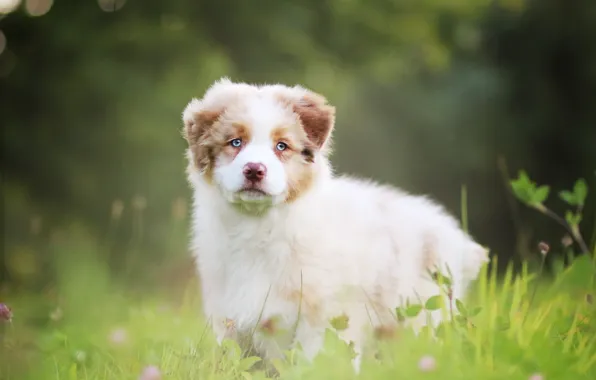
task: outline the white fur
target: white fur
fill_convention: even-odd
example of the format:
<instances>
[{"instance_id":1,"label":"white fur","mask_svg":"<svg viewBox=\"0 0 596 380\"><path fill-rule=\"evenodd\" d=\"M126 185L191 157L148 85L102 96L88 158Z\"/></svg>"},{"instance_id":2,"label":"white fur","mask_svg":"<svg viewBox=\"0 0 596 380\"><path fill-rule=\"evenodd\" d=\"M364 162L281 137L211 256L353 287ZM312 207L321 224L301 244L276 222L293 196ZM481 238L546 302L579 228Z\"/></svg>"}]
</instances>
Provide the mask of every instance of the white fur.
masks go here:
<instances>
[{"instance_id":1,"label":"white fur","mask_svg":"<svg viewBox=\"0 0 596 380\"><path fill-rule=\"evenodd\" d=\"M262 189L272 195L274 204L281 202L286 189L286 175L283 166L271 148L271 132L279 126L280 120L289 119L294 122L295 116L275 105L272 99L265 97L255 97L248 100L244 114L246 122L251 125L258 125L259 127L252 130L252 138L250 142L229 165L217 165L215 171L215 181L220 185L229 201L234 201L236 192L241 189L244 182L242 171L244 165L250 162L263 163L267 169L267 173Z\"/></svg>"},{"instance_id":2,"label":"white fur","mask_svg":"<svg viewBox=\"0 0 596 380\"><path fill-rule=\"evenodd\" d=\"M414 302L438 294L438 288L426 275L423 262L429 251L436 255L436 264L444 273L447 265L453 274L455 298L462 298L470 282L477 277L481 266L486 260L486 252L461 230L456 220L429 199L409 195L397 189L348 177L335 177L325 156L317 151L313 165L314 183L295 202L283 203L287 173L271 149L270 129L297 117L272 100L272 94L282 92L299 100L308 90L279 85L258 87L222 80L214 85L201 101L193 100L185 110L184 120L190 120L193 112L216 103L226 106L231 97L244 98L242 113L252 125L254 138L233 162L214 171L215 185L209 184L192 164L192 152L188 152L190 161L189 178L194 191L193 248L202 285L204 311L211 321L219 342L225 337L249 335L259 322L278 316L278 327L290 330L297 324L297 331L272 337L256 332L251 343L265 358L277 357L293 343L300 343L309 359L314 357L321 347L323 333L331 318L344 314L349 317L349 328L339 333L345 340L354 342L358 354L363 348L366 327L396 323L391 313L408 298ZM241 213L231 204L239 200L234 193L242 184L242 167L248 161L265 163L268 170L266 186L272 197L266 211L258 216ZM297 292L302 294L303 305L289 295ZM440 317L436 312L433 317L436 324ZM359 367L359 356L354 365Z\"/></svg>"}]
</instances>

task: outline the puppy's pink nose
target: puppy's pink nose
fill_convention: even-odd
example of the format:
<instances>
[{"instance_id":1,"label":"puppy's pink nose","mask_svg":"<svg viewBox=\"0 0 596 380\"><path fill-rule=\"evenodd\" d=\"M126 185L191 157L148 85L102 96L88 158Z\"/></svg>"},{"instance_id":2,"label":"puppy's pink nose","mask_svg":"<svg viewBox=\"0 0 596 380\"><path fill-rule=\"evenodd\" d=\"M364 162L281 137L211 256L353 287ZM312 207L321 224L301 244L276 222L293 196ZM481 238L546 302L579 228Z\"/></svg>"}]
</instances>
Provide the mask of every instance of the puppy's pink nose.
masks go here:
<instances>
[{"instance_id":1,"label":"puppy's pink nose","mask_svg":"<svg viewBox=\"0 0 596 380\"><path fill-rule=\"evenodd\" d=\"M247 180L255 182L260 181L265 177L267 170L263 164L259 163L254 163L250 162L245 165L243 171L244 176Z\"/></svg>"}]
</instances>

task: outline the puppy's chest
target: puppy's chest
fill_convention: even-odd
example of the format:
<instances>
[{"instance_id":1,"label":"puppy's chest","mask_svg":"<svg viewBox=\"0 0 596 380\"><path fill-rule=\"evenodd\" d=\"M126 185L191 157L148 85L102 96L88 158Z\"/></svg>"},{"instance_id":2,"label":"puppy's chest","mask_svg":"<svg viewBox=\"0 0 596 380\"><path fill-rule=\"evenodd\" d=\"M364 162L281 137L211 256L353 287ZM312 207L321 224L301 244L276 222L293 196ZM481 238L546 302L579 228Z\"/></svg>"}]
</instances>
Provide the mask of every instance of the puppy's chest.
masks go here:
<instances>
[{"instance_id":1,"label":"puppy's chest","mask_svg":"<svg viewBox=\"0 0 596 380\"><path fill-rule=\"evenodd\" d=\"M300 288L300 266L293 258L291 243L273 230L268 231L242 231L235 235L231 234L226 244L222 244L221 260L222 280L220 308L225 317L234 320L238 329L252 328L259 318L263 321L275 316L281 317L281 322L293 323L293 317L297 312L298 304L291 299L291 295Z\"/></svg>"}]
</instances>

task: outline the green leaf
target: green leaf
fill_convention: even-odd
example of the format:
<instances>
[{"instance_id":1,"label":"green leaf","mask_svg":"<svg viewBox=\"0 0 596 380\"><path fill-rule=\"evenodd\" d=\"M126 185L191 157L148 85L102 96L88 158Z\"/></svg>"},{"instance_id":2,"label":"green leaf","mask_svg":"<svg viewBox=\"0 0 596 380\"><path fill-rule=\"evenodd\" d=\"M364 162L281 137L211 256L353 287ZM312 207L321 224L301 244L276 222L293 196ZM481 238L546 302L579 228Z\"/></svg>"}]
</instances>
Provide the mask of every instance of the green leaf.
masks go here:
<instances>
[{"instance_id":1,"label":"green leaf","mask_svg":"<svg viewBox=\"0 0 596 380\"><path fill-rule=\"evenodd\" d=\"M532 202L535 204L542 204L548 197L550 190L549 186L545 185L543 185L539 187L533 192L532 198Z\"/></svg>"},{"instance_id":2,"label":"green leaf","mask_svg":"<svg viewBox=\"0 0 596 380\"><path fill-rule=\"evenodd\" d=\"M453 284L450 277L445 275L439 271L435 271L437 272L429 272L433 281L438 285L445 285L449 287Z\"/></svg>"},{"instance_id":3,"label":"green leaf","mask_svg":"<svg viewBox=\"0 0 596 380\"><path fill-rule=\"evenodd\" d=\"M403 309L398 307L397 309L396 307L396 316L398 321L400 322L404 322L406 321L406 317L405 313Z\"/></svg>"},{"instance_id":4,"label":"green leaf","mask_svg":"<svg viewBox=\"0 0 596 380\"><path fill-rule=\"evenodd\" d=\"M347 329L349 324L349 317L345 314L340 316L332 318L330 322L333 328L334 328L339 331L341 331Z\"/></svg>"},{"instance_id":5,"label":"green leaf","mask_svg":"<svg viewBox=\"0 0 596 380\"><path fill-rule=\"evenodd\" d=\"M238 370L242 372L244 371L248 371L255 364L260 361L261 361L261 358L254 356L250 356L252 357L248 357L241 359L238 365Z\"/></svg>"},{"instance_id":6,"label":"green leaf","mask_svg":"<svg viewBox=\"0 0 596 380\"><path fill-rule=\"evenodd\" d=\"M458 299L455 300L456 307L459 313L464 316L467 316L467 311L464 304Z\"/></svg>"},{"instance_id":7,"label":"green leaf","mask_svg":"<svg viewBox=\"0 0 596 380\"><path fill-rule=\"evenodd\" d=\"M428 310L432 311L433 310L437 310L442 308L444 303L444 299L441 295L437 295L432 297L431 297L426 301L425 305L425 309Z\"/></svg>"},{"instance_id":8,"label":"green leaf","mask_svg":"<svg viewBox=\"0 0 596 380\"><path fill-rule=\"evenodd\" d=\"M482 311L482 307L476 307L469 311L468 313L468 317L473 317L477 315Z\"/></svg>"},{"instance_id":9,"label":"green leaf","mask_svg":"<svg viewBox=\"0 0 596 380\"><path fill-rule=\"evenodd\" d=\"M519 180L515 180L510 182L511 188L514 194L518 200L524 203L529 203L531 200L531 187L526 183Z\"/></svg>"},{"instance_id":10,"label":"green leaf","mask_svg":"<svg viewBox=\"0 0 596 380\"><path fill-rule=\"evenodd\" d=\"M574 226L575 226L579 225L582 219L582 215L579 213L576 214L571 211L567 211L565 215L565 219L569 225Z\"/></svg>"},{"instance_id":11,"label":"green leaf","mask_svg":"<svg viewBox=\"0 0 596 380\"><path fill-rule=\"evenodd\" d=\"M230 339L224 339L221 344L221 348L224 353L228 356L228 358L234 361L238 360L241 356L242 350L238 343L234 340Z\"/></svg>"},{"instance_id":12,"label":"green leaf","mask_svg":"<svg viewBox=\"0 0 596 380\"><path fill-rule=\"evenodd\" d=\"M577 204L577 205L582 206L583 206L588 193L588 187L586 182L583 178L579 178L576 182L574 186L574 190L573 190Z\"/></svg>"},{"instance_id":13,"label":"green leaf","mask_svg":"<svg viewBox=\"0 0 596 380\"><path fill-rule=\"evenodd\" d=\"M508 318L504 317L498 317L497 320L497 329L502 330L508 330L510 327L510 322Z\"/></svg>"},{"instance_id":14,"label":"green leaf","mask_svg":"<svg viewBox=\"0 0 596 380\"><path fill-rule=\"evenodd\" d=\"M436 336L439 338L444 338L446 335L446 327L444 323L442 321L437 327L435 331Z\"/></svg>"},{"instance_id":15,"label":"green leaf","mask_svg":"<svg viewBox=\"0 0 596 380\"><path fill-rule=\"evenodd\" d=\"M432 332L431 328L427 325L426 325L422 327L419 332L419 336L424 338L428 338L432 337Z\"/></svg>"},{"instance_id":16,"label":"green leaf","mask_svg":"<svg viewBox=\"0 0 596 380\"><path fill-rule=\"evenodd\" d=\"M405 314L406 316L411 318L415 317L421 312L423 308L422 305L411 305L405 310Z\"/></svg>"},{"instance_id":17,"label":"green leaf","mask_svg":"<svg viewBox=\"0 0 596 380\"><path fill-rule=\"evenodd\" d=\"M575 194L572 193L566 190L564 190L559 193L559 197L565 202L570 205L574 206L578 204Z\"/></svg>"},{"instance_id":18,"label":"green leaf","mask_svg":"<svg viewBox=\"0 0 596 380\"><path fill-rule=\"evenodd\" d=\"M467 318L461 315L457 315L454 317L456 322L457 323L461 326L464 327L467 325Z\"/></svg>"}]
</instances>

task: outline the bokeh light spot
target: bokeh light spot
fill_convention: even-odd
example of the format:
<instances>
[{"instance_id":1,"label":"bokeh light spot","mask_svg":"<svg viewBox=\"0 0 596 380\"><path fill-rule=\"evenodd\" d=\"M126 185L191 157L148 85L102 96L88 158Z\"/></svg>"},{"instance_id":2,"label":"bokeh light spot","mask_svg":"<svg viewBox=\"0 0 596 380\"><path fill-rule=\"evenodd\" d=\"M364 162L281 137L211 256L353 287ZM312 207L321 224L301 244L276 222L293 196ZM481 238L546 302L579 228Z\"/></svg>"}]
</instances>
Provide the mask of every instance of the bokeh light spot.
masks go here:
<instances>
[{"instance_id":1,"label":"bokeh light spot","mask_svg":"<svg viewBox=\"0 0 596 380\"><path fill-rule=\"evenodd\" d=\"M53 0L26 0L25 4L25 8L28 14L35 17L41 16L47 13L51 8L53 4Z\"/></svg>"},{"instance_id":2,"label":"bokeh light spot","mask_svg":"<svg viewBox=\"0 0 596 380\"><path fill-rule=\"evenodd\" d=\"M106 12L114 12L121 9L123 7L126 2L126 0L98 0L98 4L101 9Z\"/></svg>"},{"instance_id":3,"label":"bokeh light spot","mask_svg":"<svg viewBox=\"0 0 596 380\"><path fill-rule=\"evenodd\" d=\"M14 11L19 5L21 1L22 0L0 0L0 14L8 14Z\"/></svg>"}]
</instances>

